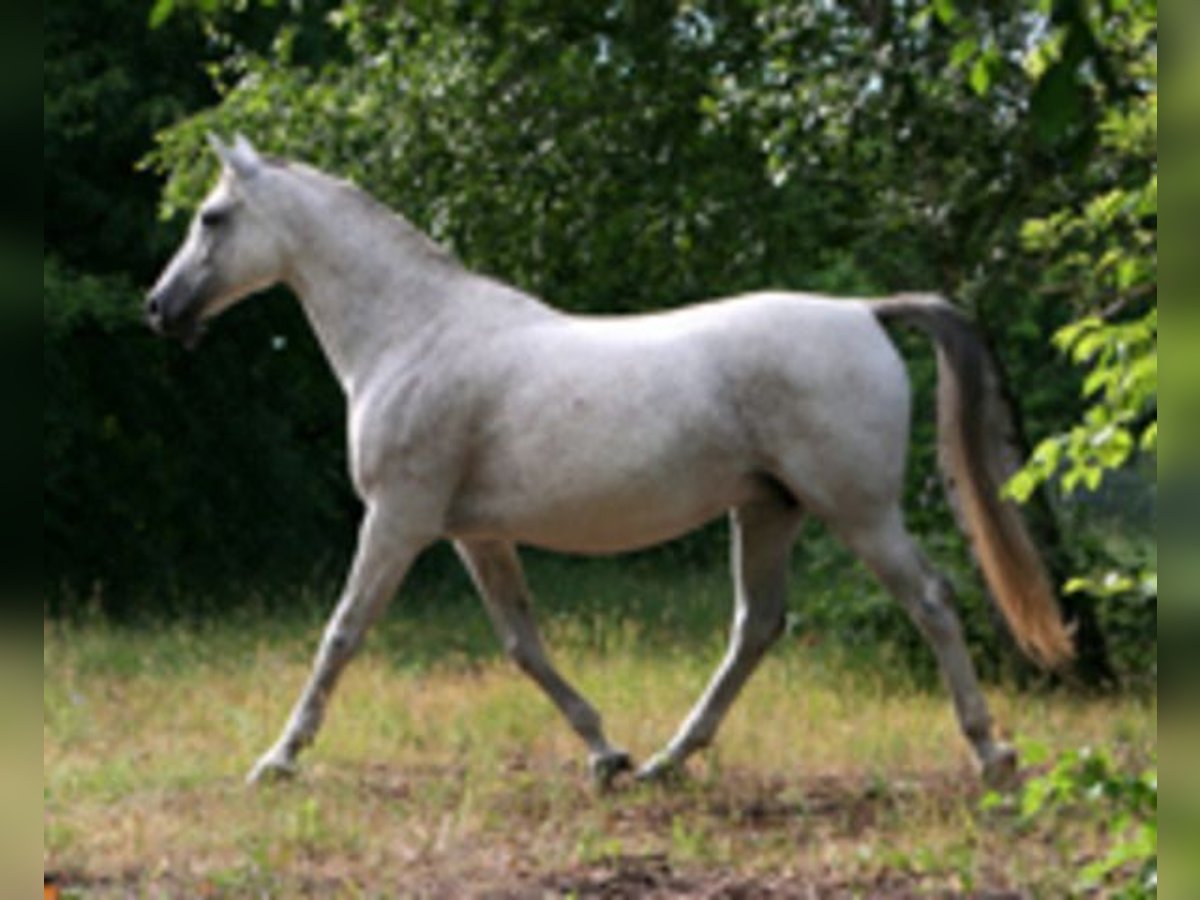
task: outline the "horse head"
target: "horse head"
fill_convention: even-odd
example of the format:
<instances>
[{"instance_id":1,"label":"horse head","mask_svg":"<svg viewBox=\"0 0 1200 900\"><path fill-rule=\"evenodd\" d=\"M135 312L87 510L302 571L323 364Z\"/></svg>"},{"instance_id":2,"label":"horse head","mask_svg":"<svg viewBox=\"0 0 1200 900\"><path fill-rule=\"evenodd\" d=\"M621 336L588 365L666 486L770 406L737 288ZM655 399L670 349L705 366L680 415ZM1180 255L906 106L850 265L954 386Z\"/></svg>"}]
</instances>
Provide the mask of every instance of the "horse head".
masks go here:
<instances>
[{"instance_id":1,"label":"horse head","mask_svg":"<svg viewBox=\"0 0 1200 900\"><path fill-rule=\"evenodd\" d=\"M199 207L190 224L185 239L147 297L145 311L147 322L159 334L180 339L190 347L200 338L204 322L250 294L278 282L283 274L282 240L260 200L263 182L270 180L272 165L265 161L245 137L239 135L231 146L210 134L209 142L222 163L221 177Z\"/></svg>"}]
</instances>

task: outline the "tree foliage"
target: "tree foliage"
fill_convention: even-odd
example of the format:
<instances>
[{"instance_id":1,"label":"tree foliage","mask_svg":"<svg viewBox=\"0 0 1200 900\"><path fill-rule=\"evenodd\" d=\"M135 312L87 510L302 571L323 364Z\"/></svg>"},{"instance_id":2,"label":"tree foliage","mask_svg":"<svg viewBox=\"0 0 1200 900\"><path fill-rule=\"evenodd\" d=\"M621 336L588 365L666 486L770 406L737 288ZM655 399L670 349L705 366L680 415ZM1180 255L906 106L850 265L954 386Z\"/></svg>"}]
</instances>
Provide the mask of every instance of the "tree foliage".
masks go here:
<instances>
[{"instance_id":1,"label":"tree foliage","mask_svg":"<svg viewBox=\"0 0 1200 900\"><path fill-rule=\"evenodd\" d=\"M82 3L61 3L47 21L47 206L63 213L48 235L45 285L48 478L46 524L50 577L149 579L191 567L255 577L255 561L287 555L312 565L334 532L350 535L355 508L341 476L341 408L302 319L285 300L248 305L206 345L202 365L147 340L138 329L136 292L216 172L203 135L243 130L263 147L351 177L477 267L575 311L633 311L770 286L862 295L914 289L938 289L974 312L1003 366L1022 427L1039 450L1021 488L1064 473L1084 485L1156 440L1156 6L1146 0L1028 0L1008 5L962 0L866 0L828 5L731 0L661 4L422 0L401 5L365 0L279 4L246 0L157 0L137 22L121 21L137 38L102 45ZM918 406L908 507L938 553L955 559L962 550L932 480L932 366L924 349L912 357ZM1085 533L1074 530L1068 564L1079 570L1105 558ZM153 223L153 174L164 178L160 209L169 225ZM114 531L135 536L134 549L104 550ZM123 227L93 235L85 225L111 214ZM1074 374L1050 339L1085 364Z\"/></svg>"},{"instance_id":2,"label":"tree foliage","mask_svg":"<svg viewBox=\"0 0 1200 900\"><path fill-rule=\"evenodd\" d=\"M1078 870L1072 889L1082 894L1101 892L1106 896L1135 900L1156 897L1158 884L1157 821L1158 780L1156 764L1140 772L1129 773L1106 750L1087 747L1065 751L1051 761L1044 746L1028 745L1021 749L1027 762L1043 770L1023 783L1016 795L1018 819L1021 828L1060 827L1062 822L1093 818L1105 823L1106 845L1104 854L1080 867L1072 857L1062 860L1068 871ZM1005 805L1004 799L993 793L984 797L983 807L989 809Z\"/></svg>"},{"instance_id":3,"label":"tree foliage","mask_svg":"<svg viewBox=\"0 0 1200 900\"><path fill-rule=\"evenodd\" d=\"M1080 172L1079 187L1070 204L1025 222L1021 233L1027 249L1046 263L1042 289L1068 298L1075 318L1054 334L1054 344L1085 372L1081 393L1086 408L1075 422L1040 441L1025 468L1011 483L1010 492L1026 499L1039 484L1056 480L1068 495L1081 487L1096 491L1106 475L1126 469L1135 458L1153 459L1157 444L1157 3L1132 1L1110 5L1082 4L1076 18L1051 31L1029 54L1028 71L1039 87L1064 66L1072 29L1087 29L1108 65L1083 84L1098 109L1096 148ZM1157 600L1156 553L1152 542L1137 559L1125 560L1127 572L1107 567L1070 580L1067 590L1084 590L1098 597L1123 596L1145 603Z\"/></svg>"}]
</instances>

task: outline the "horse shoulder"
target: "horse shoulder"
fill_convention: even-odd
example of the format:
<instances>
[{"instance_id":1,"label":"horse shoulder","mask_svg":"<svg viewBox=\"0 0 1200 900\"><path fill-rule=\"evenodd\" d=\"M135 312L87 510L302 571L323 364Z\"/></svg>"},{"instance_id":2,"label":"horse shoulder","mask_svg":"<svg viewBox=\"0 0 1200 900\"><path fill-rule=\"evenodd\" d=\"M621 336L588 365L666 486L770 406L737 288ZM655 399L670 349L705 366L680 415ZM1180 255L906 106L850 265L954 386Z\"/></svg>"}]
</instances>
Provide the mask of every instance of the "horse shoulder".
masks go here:
<instances>
[{"instance_id":1,"label":"horse shoulder","mask_svg":"<svg viewBox=\"0 0 1200 900\"><path fill-rule=\"evenodd\" d=\"M432 358L414 364L393 366L376 376L349 402L348 431L351 477L360 496L365 500L384 491L423 492L432 496L445 494L463 455L473 405L472 387L455 368Z\"/></svg>"}]
</instances>

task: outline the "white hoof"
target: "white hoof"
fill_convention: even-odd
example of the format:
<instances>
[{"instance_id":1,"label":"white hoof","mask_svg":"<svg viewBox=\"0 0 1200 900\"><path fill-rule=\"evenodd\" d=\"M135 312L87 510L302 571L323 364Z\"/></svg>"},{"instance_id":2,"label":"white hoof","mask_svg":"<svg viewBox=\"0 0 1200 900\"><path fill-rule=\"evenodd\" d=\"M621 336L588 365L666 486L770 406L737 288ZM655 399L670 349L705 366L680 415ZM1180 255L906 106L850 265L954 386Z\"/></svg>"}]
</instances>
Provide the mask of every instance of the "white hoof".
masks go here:
<instances>
[{"instance_id":1,"label":"white hoof","mask_svg":"<svg viewBox=\"0 0 1200 900\"><path fill-rule=\"evenodd\" d=\"M665 753L659 753L646 762L635 774L636 780L643 783L655 783L664 784L675 783L683 779L684 771L682 764Z\"/></svg>"},{"instance_id":2,"label":"white hoof","mask_svg":"<svg viewBox=\"0 0 1200 900\"><path fill-rule=\"evenodd\" d=\"M260 758L248 775L245 782L249 785L257 785L289 780L295 777L298 769L293 761L273 751Z\"/></svg>"}]
</instances>

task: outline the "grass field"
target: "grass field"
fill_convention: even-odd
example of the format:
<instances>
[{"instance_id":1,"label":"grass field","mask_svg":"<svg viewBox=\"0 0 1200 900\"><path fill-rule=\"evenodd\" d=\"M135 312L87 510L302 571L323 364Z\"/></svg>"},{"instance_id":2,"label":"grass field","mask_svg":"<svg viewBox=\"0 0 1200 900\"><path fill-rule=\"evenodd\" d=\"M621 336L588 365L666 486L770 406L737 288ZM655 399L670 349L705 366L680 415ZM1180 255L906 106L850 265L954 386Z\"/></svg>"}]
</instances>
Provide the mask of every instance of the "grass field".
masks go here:
<instances>
[{"instance_id":1,"label":"grass field","mask_svg":"<svg viewBox=\"0 0 1200 900\"><path fill-rule=\"evenodd\" d=\"M457 601L439 612L393 612L344 678L318 743L305 757L298 780L251 791L242 785L244 772L275 736L305 675L320 625L309 615L290 623L248 617L237 623L126 629L96 623L44 628L44 868L58 875L69 896L707 896L893 896L985 892L1059 896L1071 891L1079 867L1102 852L1107 836L1104 818L1082 814L1030 825L1003 808L986 810L946 698L894 668L847 661L834 650L791 639L772 653L729 717L714 749L693 761L687 782L670 788L623 785L599 795L587 780L582 747L534 687L492 651L482 611ZM627 616L602 618L548 615L547 632L558 662L604 713L611 736L642 760L668 738L704 683L721 650L722 633L676 640ZM1156 753L1155 702L996 689L989 693L1003 732L1054 751L1087 745L1103 746L1133 772Z\"/></svg>"}]
</instances>

